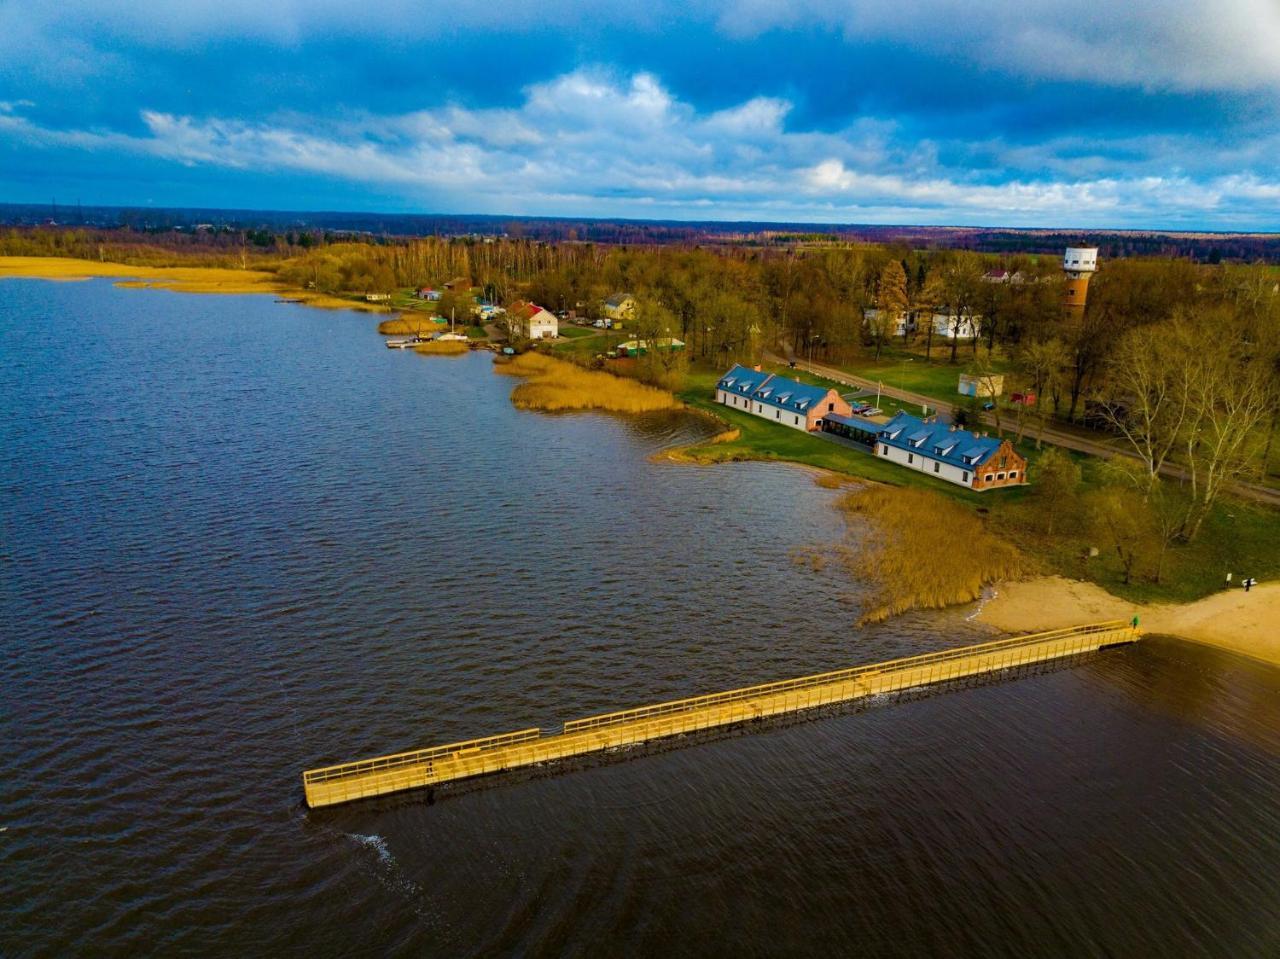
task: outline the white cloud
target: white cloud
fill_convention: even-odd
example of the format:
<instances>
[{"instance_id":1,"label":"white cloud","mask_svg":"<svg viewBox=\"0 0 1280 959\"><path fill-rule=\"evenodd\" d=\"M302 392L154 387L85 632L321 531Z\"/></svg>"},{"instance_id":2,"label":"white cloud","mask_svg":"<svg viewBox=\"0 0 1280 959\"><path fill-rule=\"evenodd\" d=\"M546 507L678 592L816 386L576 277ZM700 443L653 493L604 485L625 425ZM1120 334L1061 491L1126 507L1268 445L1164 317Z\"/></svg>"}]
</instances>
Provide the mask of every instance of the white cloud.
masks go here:
<instances>
[{"instance_id":1,"label":"white cloud","mask_svg":"<svg viewBox=\"0 0 1280 959\"><path fill-rule=\"evenodd\" d=\"M0 141L86 152L139 155L192 167L221 167L253 174L307 175L401 194L409 205L480 212L855 221L900 221L998 224L1145 225L1183 221L1237 227L1275 223L1280 177L1253 168L1226 175L1193 175L1171 166L1168 156L1203 151L1197 143L1164 139L1123 143L1131 156L1118 165L1098 150L1083 163L1078 155L1087 145L1070 139L1008 150L999 143L939 145L909 141L894 124L867 117L832 133L790 130L785 125L792 106L786 100L758 98L706 114L675 97L648 73L616 78L597 70L582 70L532 85L517 108L471 110L453 105L393 116L349 117L340 122L290 114L268 122L182 116L153 110L142 113L145 134L48 128L26 118L23 104L0 104ZM1008 153L1047 176L966 163L966 155ZM1251 157L1275 156L1276 141L1248 151ZM949 167L938 156L962 157Z\"/></svg>"}]
</instances>

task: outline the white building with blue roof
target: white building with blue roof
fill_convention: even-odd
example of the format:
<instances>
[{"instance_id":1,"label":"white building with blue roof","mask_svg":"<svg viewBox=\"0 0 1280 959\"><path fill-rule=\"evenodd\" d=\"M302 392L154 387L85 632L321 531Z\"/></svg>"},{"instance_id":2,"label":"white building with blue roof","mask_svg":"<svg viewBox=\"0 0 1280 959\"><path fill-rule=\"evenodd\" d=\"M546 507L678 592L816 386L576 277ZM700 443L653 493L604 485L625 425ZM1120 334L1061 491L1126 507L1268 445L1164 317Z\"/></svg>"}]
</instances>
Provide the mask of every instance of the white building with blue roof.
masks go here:
<instances>
[{"instance_id":1,"label":"white building with blue roof","mask_svg":"<svg viewBox=\"0 0 1280 959\"><path fill-rule=\"evenodd\" d=\"M803 383L784 377L735 364L716 384L716 401L722 404L797 430L814 431L822 429L823 417L828 414L849 417L852 413L850 405L836 390Z\"/></svg>"},{"instance_id":2,"label":"white building with blue roof","mask_svg":"<svg viewBox=\"0 0 1280 959\"><path fill-rule=\"evenodd\" d=\"M1027 464L1008 440L960 429L935 417L924 419L900 411L877 431L874 448L875 454L898 464L977 491L1023 484L1027 482Z\"/></svg>"}]
</instances>

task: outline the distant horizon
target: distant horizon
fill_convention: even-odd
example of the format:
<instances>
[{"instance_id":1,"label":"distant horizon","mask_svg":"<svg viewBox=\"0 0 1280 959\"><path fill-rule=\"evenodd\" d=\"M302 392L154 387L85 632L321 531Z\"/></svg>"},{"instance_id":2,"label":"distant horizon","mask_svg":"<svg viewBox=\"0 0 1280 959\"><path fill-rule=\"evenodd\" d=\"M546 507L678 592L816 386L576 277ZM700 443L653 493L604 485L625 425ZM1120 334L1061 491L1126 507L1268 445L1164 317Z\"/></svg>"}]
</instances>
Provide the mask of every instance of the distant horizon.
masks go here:
<instances>
[{"instance_id":1,"label":"distant horizon","mask_svg":"<svg viewBox=\"0 0 1280 959\"><path fill-rule=\"evenodd\" d=\"M78 226L64 219L68 211L118 211L124 213L188 214L203 213L241 214L279 217L296 216L320 219L326 216L477 221L578 223L731 228L777 228L783 230L813 229L824 232L844 230L901 230L1010 232L1036 234L1160 235L1173 237L1212 236L1265 237L1280 236L1280 230L1177 227L1125 227L1058 225L1029 226L994 223L965 223L821 221L705 218L699 219L595 215L493 213L475 212L419 212L406 209L348 208L311 208L191 204L89 203L51 199L42 203L0 200L0 210L56 211L64 218L57 221L57 226ZM19 225L14 220L0 212L0 224Z\"/></svg>"}]
</instances>

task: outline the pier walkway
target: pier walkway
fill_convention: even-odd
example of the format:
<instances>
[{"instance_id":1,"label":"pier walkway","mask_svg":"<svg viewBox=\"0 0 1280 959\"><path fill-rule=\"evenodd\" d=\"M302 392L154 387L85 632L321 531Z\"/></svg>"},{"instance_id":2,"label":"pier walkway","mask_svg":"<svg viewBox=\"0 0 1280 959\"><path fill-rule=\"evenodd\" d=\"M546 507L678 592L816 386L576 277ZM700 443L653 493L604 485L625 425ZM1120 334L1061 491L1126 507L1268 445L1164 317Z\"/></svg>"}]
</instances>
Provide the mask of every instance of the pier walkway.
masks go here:
<instances>
[{"instance_id":1,"label":"pier walkway","mask_svg":"<svg viewBox=\"0 0 1280 959\"><path fill-rule=\"evenodd\" d=\"M599 715L566 722L561 732L545 736L537 728L310 770L302 773L307 806L316 808L556 761L625 746L902 691L927 687L1071 657L1139 640L1140 632L1126 622L1116 621L1027 635Z\"/></svg>"}]
</instances>

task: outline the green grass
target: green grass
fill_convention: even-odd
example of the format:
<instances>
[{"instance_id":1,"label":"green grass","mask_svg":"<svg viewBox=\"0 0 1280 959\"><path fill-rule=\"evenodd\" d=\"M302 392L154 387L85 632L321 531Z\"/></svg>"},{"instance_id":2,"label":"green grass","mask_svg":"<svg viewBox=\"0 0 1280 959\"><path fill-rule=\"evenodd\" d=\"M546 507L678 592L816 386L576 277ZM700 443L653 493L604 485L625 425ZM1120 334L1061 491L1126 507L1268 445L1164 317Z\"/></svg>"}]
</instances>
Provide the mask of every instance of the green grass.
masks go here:
<instances>
[{"instance_id":1,"label":"green grass","mask_svg":"<svg viewBox=\"0 0 1280 959\"><path fill-rule=\"evenodd\" d=\"M471 339L483 340L488 338L488 334L483 326L473 324L466 327L464 333Z\"/></svg>"},{"instance_id":2,"label":"green grass","mask_svg":"<svg viewBox=\"0 0 1280 959\"><path fill-rule=\"evenodd\" d=\"M961 399L958 390L959 376L970 369L973 361L972 347L966 343L959 344L956 364L949 363L950 346L935 343L932 359L926 360L919 345L909 351L900 347L889 347L882 351L881 360L877 362L869 358L850 364L841 365L840 369L865 378L883 382L885 386L917 393L953 403ZM989 359L989 367L993 373L1009 373L1012 363L997 354ZM986 359L985 347L979 345L979 354Z\"/></svg>"},{"instance_id":3,"label":"green grass","mask_svg":"<svg viewBox=\"0 0 1280 959\"><path fill-rule=\"evenodd\" d=\"M565 325L561 325L558 330L559 336L563 338L576 339L596 336L601 332L592 328Z\"/></svg>"}]
</instances>

